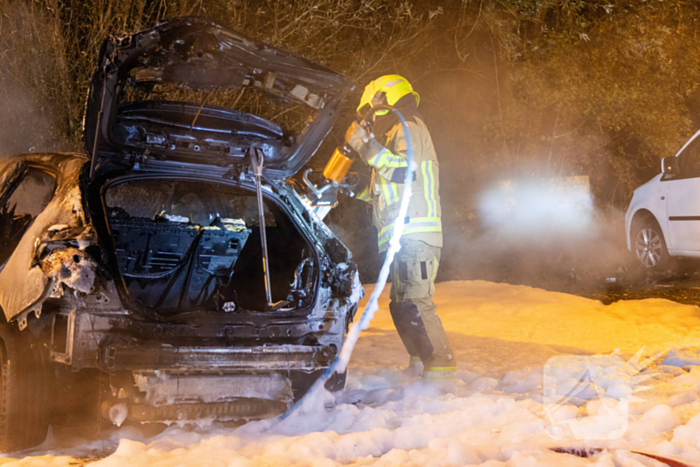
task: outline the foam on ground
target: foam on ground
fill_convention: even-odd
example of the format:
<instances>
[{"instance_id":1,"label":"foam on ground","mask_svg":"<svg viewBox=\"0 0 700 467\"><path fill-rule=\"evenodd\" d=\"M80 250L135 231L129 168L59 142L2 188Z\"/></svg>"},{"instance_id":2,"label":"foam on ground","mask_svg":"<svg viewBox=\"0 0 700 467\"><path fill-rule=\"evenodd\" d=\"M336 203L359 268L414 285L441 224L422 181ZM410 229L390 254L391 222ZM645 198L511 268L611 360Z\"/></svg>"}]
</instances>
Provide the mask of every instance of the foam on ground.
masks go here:
<instances>
[{"instance_id":1,"label":"foam on ground","mask_svg":"<svg viewBox=\"0 0 700 467\"><path fill-rule=\"evenodd\" d=\"M111 431L95 442L50 439L41 447L26 453L16 453L2 465L81 465L85 458L105 457L91 464L102 467L143 466L306 466L485 465L489 466L580 465L617 465L642 466L661 465L631 452L640 450L677 458L700 465L700 308L662 300L625 301L606 306L597 301L528 287L475 281L438 283L435 300L459 361L457 394L444 396L401 370L409 361L388 313L388 293L383 295L373 324L361 337L352 359L346 391L328 399L311 411L295 414L275 427L265 421L251 423L236 429L173 427L150 439L134 427ZM643 383L651 389L636 394L643 399L630 404L629 428L620 439L582 442L555 440L545 432L551 423L543 411L542 368L551 356L605 354L613 352L627 360L643 346L646 355L671 348L650 366L655 375ZM590 394L561 406L554 415L557 422L599 412L603 403ZM552 447L599 447L588 459L551 451ZM622 390L613 384L606 388L611 396Z\"/></svg>"}]
</instances>

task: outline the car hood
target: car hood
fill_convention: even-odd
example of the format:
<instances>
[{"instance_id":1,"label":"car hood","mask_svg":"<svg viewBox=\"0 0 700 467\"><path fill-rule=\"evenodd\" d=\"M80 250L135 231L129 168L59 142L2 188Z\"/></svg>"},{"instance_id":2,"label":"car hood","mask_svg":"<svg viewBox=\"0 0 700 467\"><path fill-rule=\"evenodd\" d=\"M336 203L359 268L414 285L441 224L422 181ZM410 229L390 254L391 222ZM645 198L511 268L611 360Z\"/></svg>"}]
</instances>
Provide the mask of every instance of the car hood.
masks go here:
<instances>
[{"instance_id":1,"label":"car hood","mask_svg":"<svg viewBox=\"0 0 700 467\"><path fill-rule=\"evenodd\" d=\"M644 194L650 190L653 190L660 180L663 174L657 174L652 178L638 187L634 190L634 194Z\"/></svg>"},{"instance_id":2,"label":"car hood","mask_svg":"<svg viewBox=\"0 0 700 467\"><path fill-rule=\"evenodd\" d=\"M147 170L150 161L157 161L158 170L187 171L201 165L225 167L241 171L250 171L250 154L255 151L265 155L264 173L267 177L281 179L293 175L311 158L331 128L346 96L354 87L350 79L328 68L274 47L248 39L241 34L200 18L180 18L160 23L156 27L134 34L110 37L103 43L89 89L84 122L86 151L91 158L91 176L119 169ZM258 116L234 109L181 101L127 98L127 89L152 91L158 86L170 86L182 91L209 92L234 88L256 88L270 103L300 106L313 114L302 130L292 132Z\"/></svg>"}]
</instances>

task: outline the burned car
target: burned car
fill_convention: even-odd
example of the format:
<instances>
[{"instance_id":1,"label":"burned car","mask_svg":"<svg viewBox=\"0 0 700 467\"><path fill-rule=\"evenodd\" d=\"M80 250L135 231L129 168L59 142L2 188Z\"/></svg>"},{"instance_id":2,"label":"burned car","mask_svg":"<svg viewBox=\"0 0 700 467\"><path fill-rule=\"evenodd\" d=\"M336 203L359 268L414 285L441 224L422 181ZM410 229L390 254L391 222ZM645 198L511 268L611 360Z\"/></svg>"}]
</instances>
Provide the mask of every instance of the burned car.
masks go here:
<instances>
[{"instance_id":1,"label":"burned car","mask_svg":"<svg viewBox=\"0 0 700 467\"><path fill-rule=\"evenodd\" d=\"M181 17L136 34L108 38L102 46L88 94L84 125L86 154L30 154L4 159L0 168L1 242L0 303L5 321L0 328L0 408L0 448L7 452L41 443L55 414L66 413L65 404L87 405L86 395L67 403L92 387L102 416L119 425L123 422L184 422L197 419L242 421L280 414L316 380L338 353L363 292L349 252L286 180L307 163L327 135L352 84L349 79L329 69L201 19ZM206 103L211 92L251 90L276 105L307 109L311 115L300 128L289 129L245 110ZM344 375L334 375L327 387L337 389L344 387Z\"/></svg>"}]
</instances>

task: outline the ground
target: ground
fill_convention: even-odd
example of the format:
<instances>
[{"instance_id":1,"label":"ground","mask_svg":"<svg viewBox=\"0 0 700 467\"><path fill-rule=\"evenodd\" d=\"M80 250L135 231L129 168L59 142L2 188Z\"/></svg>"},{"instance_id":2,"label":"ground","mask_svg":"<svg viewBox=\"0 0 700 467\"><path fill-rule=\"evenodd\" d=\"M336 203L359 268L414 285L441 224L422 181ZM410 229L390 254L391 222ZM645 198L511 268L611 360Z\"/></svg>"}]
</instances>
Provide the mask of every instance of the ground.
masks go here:
<instances>
[{"instance_id":1,"label":"ground","mask_svg":"<svg viewBox=\"0 0 700 467\"><path fill-rule=\"evenodd\" d=\"M534 288L481 281L456 281L437 284L435 300L460 364L455 395L442 394L402 370L409 360L389 316L387 291L383 296L380 309L370 328L363 333L352 359L346 390L321 402L326 404L276 424L268 421L250 423L238 428L204 427L171 427L150 439L144 430L133 427L105 432L97 442L51 436L41 447L27 452L10 454L4 465L81 465L94 461L94 466L258 466L411 465L458 466L462 465L513 466L556 465L644 466L665 465L633 452L640 451L679 459L691 465L700 465L700 308L663 299L625 300L606 305L597 300ZM601 407L620 391L615 378L596 381L605 397L596 399L595 393L581 394L565 402L550 418L545 409L543 374L556 358L583 359L613 353L613 358L643 375L652 375L626 408L626 429L619 439L559 439L547 433L553 420L563 422L601 413ZM569 452L585 447L586 458L551 450L561 448ZM640 364L633 356L642 348L644 357L657 357Z\"/></svg>"}]
</instances>

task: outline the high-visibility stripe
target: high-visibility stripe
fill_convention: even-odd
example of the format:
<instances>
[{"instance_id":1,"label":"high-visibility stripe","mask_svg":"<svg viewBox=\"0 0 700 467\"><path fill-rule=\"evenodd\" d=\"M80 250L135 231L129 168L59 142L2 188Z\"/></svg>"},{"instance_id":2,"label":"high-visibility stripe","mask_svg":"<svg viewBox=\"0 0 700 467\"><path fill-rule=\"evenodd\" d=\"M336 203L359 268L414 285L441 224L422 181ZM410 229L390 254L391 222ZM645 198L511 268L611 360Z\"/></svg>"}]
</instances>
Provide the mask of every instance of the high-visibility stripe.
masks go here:
<instances>
[{"instance_id":1,"label":"high-visibility stripe","mask_svg":"<svg viewBox=\"0 0 700 467\"><path fill-rule=\"evenodd\" d=\"M407 160L402 157L394 155L390 150L384 148L368 160L367 163L371 166L380 169L385 167L390 168L401 168L408 167Z\"/></svg>"},{"instance_id":2,"label":"high-visibility stripe","mask_svg":"<svg viewBox=\"0 0 700 467\"><path fill-rule=\"evenodd\" d=\"M429 225L425 225L417 226L409 226L404 229L403 234L407 234L423 232L442 232L442 228L440 224Z\"/></svg>"},{"instance_id":3,"label":"high-visibility stripe","mask_svg":"<svg viewBox=\"0 0 700 467\"><path fill-rule=\"evenodd\" d=\"M390 205L399 202L400 198L398 184L393 183L388 181L382 177L381 180L381 189L383 194L386 201L386 205Z\"/></svg>"},{"instance_id":4,"label":"high-visibility stripe","mask_svg":"<svg viewBox=\"0 0 700 467\"><path fill-rule=\"evenodd\" d=\"M394 198L392 202L398 202L400 199L398 187L398 184L392 183L391 182L391 186Z\"/></svg>"},{"instance_id":5,"label":"high-visibility stripe","mask_svg":"<svg viewBox=\"0 0 700 467\"><path fill-rule=\"evenodd\" d=\"M378 163L381 159L385 153L389 152L388 149L384 148L372 157L367 161L368 165L372 166L373 167L377 167Z\"/></svg>"},{"instance_id":6,"label":"high-visibility stripe","mask_svg":"<svg viewBox=\"0 0 700 467\"><path fill-rule=\"evenodd\" d=\"M424 375L425 380L434 382L439 381L456 381L456 373L444 373L448 376L436 376L437 374L433 374L429 372L427 374L424 370Z\"/></svg>"},{"instance_id":7,"label":"high-visibility stripe","mask_svg":"<svg viewBox=\"0 0 700 467\"><path fill-rule=\"evenodd\" d=\"M402 81L400 80L396 79L398 80L393 80L389 81L382 86L382 88L387 89L389 89L400 82Z\"/></svg>"},{"instance_id":8,"label":"high-visibility stripe","mask_svg":"<svg viewBox=\"0 0 700 467\"><path fill-rule=\"evenodd\" d=\"M417 217L415 218L410 218L408 222L405 225L405 229L415 227L434 227L436 226L441 227L441 219L438 217ZM393 231L394 223L385 226L381 229L380 236L390 235Z\"/></svg>"},{"instance_id":9,"label":"high-visibility stripe","mask_svg":"<svg viewBox=\"0 0 700 467\"><path fill-rule=\"evenodd\" d=\"M368 187L363 188L363 191L356 195L356 199L363 201L371 201L371 193L369 185Z\"/></svg>"},{"instance_id":10,"label":"high-visibility stripe","mask_svg":"<svg viewBox=\"0 0 700 467\"><path fill-rule=\"evenodd\" d=\"M391 153L387 151L389 153L384 155L382 162L384 167L393 168L403 168L408 166L407 160L399 156L395 156Z\"/></svg>"},{"instance_id":11,"label":"high-visibility stripe","mask_svg":"<svg viewBox=\"0 0 700 467\"><path fill-rule=\"evenodd\" d=\"M436 190L437 192L436 183L436 178L434 174L434 169L433 171L434 164L430 161L428 165L428 170L430 182L430 207L429 216L437 216L437 209Z\"/></svg>"},{"instance_id":12,"label":"high-visibility stripe","mask_svg":"<svg viewBox=\"0 0 700 467\"><path fill-rule=\"evenodd\" d=\"M430 232L442 232L441 220L437 217L422 217L418 218L411 218L404 228L403 234ZM379 237L378 241L379 247L391 239L394 227L394 222L382 228L378 236Z\"/></svg>"},{"instance_id":13,"label":"high-visibility stripe","mask_svg":"<svg viewBox=\"0 0 700 467\"><path fill-rule=\"evenodd\" d=\"M422 229L426 232L442 232L442 224L439 217L419 217L412 219L404 226L404 233L413 232L418 232ZM392 223L383 227L379 235L379 239L382 240L383 238L390 237L394 230L394 224ZM423 219L431 219L429 220L421 220Z\"/></svg>"},{"instance_id":14,"label":"high-visibility stripe","mask_svg":"<svg viewBox=\"0 0 700 467\"><path fill-rule=\"evenodd\" d=\"M381 187L384 199L386 200L386 205L392 204L392 197L391 192L387 183L382 179Z\"/></svg>"},{"instance_id":15,"label":"high-visibility stripe","mask_svg":"<svg viewBox=\"0 0 700 467\"><path fill-rule=\"evenodd\" d=\"M423 376L426 380L431 381L452 381L456 380L456 366L445 366L441 367L429 366L424 368Z\"/></svg>"},{"instance_id":16,"label":"high-visibility stripe","mask_svg":"<svg viewBox=\"0 0 700 467\"><path fill-rule=\"evenodd\" d=\"M422 161L421 164L421 170L423 178L423 188L426 205L428 209L428 215L432 216L433 214L430 208L431 204L430 203L430 180L427 166L430 164L430 161Z\"/></svg>"},{"instance_id":17,"label":"high-visibility stripe","mask_svg":"<svg viewBox=\"0 0 700 467\"><path fill-rule=\"evenodd\" d=\"M407 227L403 231L402 235L406 235L414 233L429 233L442 232L441 226L437 225L435 226ZM392 236L393 230L389 230L379 237L378 241L378 245L381 246L390 240Z\"/></svg>"},{"instance_id":18,"label":"high-visibility stripe","mask_svg":"<svg viewBox=\"0 0 700 467\"><path fill-rule=\"evenodd\" d=\"M436 210L437 202L435 194L435 179L432 161L423 161L421 164L421 169L423 177L423 182L424 194L429 216L434 216L437 214Z\"/></svg>"},{"instance_id":19,"label":"high-visibility stripe","mask_svg":"<svg viewBox=\"0 0 700 467\"><path fill-rule=\"evenodd\" d=\"M456 366L446 366L442 367L426 367L424 371L427 372L443 373L456 372L457 369Z\"/></svg>"}]
</instances>

